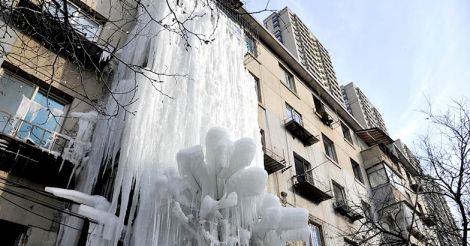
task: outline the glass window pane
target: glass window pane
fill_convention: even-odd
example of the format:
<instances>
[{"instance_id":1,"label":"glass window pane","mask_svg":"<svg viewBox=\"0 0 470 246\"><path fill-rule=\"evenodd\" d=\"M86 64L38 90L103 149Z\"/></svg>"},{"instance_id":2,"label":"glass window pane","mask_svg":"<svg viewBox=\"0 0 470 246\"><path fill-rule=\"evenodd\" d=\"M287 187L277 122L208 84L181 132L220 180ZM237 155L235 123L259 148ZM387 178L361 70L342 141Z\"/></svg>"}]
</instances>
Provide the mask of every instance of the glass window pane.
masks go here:
<instances>
[{"instance_id":1,"label":"glass window pane","mask_svg":"<svg viewBox=\"0 0 470 246\"><path fill-rule=\"evenodd\" d=\"M388 183L388 178L385 169L382 168L370 173L369 173L368 177L372 188L374 188L378 186L383 184Z\"/></svg>"},{"instance_id":2,"label":"glass window pane","mask_svg":"<svg viewBox=\"0 0 470 246\"><path fill-rule=\"evenodd\" d=\"M310 232L310 240L309 245L312 246L323 246L321 233L322 235L321 229L320 227L314 224L309 224Z\"/></svg>"},{"instance_id":3,"label":"glass window pane","mask_svg":"<svg viewBox=\"0 0 470 246\"><path fill-rule=\"evenodd\" d=\"M22 100L23 95L28 98L31 98L35 88L31 85L23 82L9 75L5 74L0 78L0 109L10 114L15 115L18 108Z\"/></svg>"},{"instance_id":4,"label":"glass window pane","mask_svg":"<svg viewBox=\"0 0 470 246\"><path fill-rule=\"evenodd\" d=\"M35 97L33 101L40 105L42 107L34 108L31 107L28 113L25 118L25 121L29 122L35 127L27 126L30 124L23 123L20 129L21 134L20 137L21 139L29 138L29 140L46 148L49 146L50 139L52 136L51 132L54 132L58 129L61 118L65 109L65 105L50 97L49 98L40 91Z\"/></svg>"}]
</instances>

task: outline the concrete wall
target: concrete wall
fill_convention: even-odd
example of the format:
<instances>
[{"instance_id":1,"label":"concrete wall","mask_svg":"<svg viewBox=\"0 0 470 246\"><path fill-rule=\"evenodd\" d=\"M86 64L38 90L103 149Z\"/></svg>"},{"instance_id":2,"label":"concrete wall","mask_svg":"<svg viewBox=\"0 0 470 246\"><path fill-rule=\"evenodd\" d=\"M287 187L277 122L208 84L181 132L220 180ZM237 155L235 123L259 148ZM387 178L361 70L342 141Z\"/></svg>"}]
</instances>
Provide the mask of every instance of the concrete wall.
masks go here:
<instances>
[{"instance_id":1,"label":"concrete wall","mask_svg":"<svg viewBox=\"0 0 470 246\"><path fill-rule=\"evenodd\" d=\"M27 227L22 241L20 245L31 246L35 245L42 246L54 245L59 228L59 224L61 217L60 210L64 209L66 204L43 193L44 187L15 176L10 175L0 170L0 219Z\"/></svg>"},{"instance_id":2,"label":"concrete wall","mask_svg":"<svg viewBox=\"0 0 470 246\"><path fill-rule=\"evenodd\" d=\"M362 176L365 180L364 185L354 178L350 157L361 164L362 160L360 152L365 146L353 133L353 145L345 140L339 122L337 122L331 127L325 126L314 112L312 93L309 87L295 76L296 91L292 91L282 82L284 74L279 66L280 62L285 68L290 69L287 65L283 63L268 49L259 43L258 48L258 57L254 59L250 57L246 59L246 68L260 80L260 88L263 101L259 106L259 117L260 127L265 131L266 145L279 155L284 156L289 168L283 173L279 171L269 176L268 191L280 196L281 192L287 193L286 201L288 206L302 207L308 209L314 221L320 224L323 228L326 245L344 245L343 235L351 230L355 225L346 218L336 213L333 208L333 199L316 204L304 198L293 190L292 178L296 173L293 152L297 153L309 162L313 168L318 166L313 172L315 178L331 187L332 180L344 187L348 198L355 204L360 204L361 199L367 200L368 181L364 170L361 166ZM321 140L313 145L306 147L285 130L283 125L286 118L286 102L302 115L302 119L305 127ZM326 157L322 139L322 133L334 142L337 155L338 163ZM336 121L341 121L332 109L327 109Z\"/></svg>"}]
</instances>

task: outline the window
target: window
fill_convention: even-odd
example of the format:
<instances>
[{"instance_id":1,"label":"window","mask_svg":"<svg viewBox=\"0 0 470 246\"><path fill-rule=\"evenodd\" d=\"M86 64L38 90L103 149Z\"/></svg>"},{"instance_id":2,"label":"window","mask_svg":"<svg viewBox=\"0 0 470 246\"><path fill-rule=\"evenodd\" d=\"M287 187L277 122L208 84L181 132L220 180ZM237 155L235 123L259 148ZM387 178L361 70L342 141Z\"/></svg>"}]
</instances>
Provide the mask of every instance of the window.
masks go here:
<instances>
[{"instance_id":1,"label":"window","mask_svg":"<svg viewBox=\"0 0 470 246\"><path fill-rule=\"evenodd\" d=\"M290 120L293 120L301 125L302 125L302 117L300 113L299 113L288 104L286 103L287 118Z\"/></svg>"},{"instance_id":2,"label":"window","mask_svg":"<svg viewBox=\"0 0 470 246\"><path fill-rule=\"evenodd\" d=\"M257 98L259 103L262 103L262 99L260 86L260 82L258 78L256 76L252 75L255 81L255 90L257 94Z\"/></svg>"},{"instance_id":3,"label":"window","mask_svg":"<svg viewBox=\"0 0 470 246\"><path fill-rule=\"evenodd\" d=\"M352 159L350 159L354 174L355 178L361 182L362 183L364 183L361 170L359 164L355 161Z\"/></svg>"},{"instance_id":4,"label":"window","mask_svg":"<svg viewBox=\"0 0 470 246\"><path fill-rule=\"evenodd\" d=\"M364 213L365 218L369 221L372 221L373 217L373 214L372 209L369 203L366 202L361 200L361 203L362 209Z\"/></svg>"},{"instance_id":5,"label":"window","mask_svg":"<svg viewBox=\"0 0 470 246\"><path fill-rule=\"evenodd\" d=\"M309 223L310 234L309 241L309 246L323 246L323 237L322 230L321 226L318 225L313 223Z\"/></svg>"},{"instance_id":6,"label":"window","mask_svg":"<svg viewBox=\"0 0 470 246\"><path fill-rule=\"evenodd\" d=\"M40 145L45 148L49 147L53 136L53 132L57 131L61 122L59 117L63 116L66 108L66 104L56 99L51 95L47 96L47 92L43 91L37 86L10 73L6 70L0 79L0 113L2 117L8 117L10 114L14 119L7 122L0 123L0 126L4 133L12 135L20 139L26 140L32 143Z\"/></svg>"},{"instance_id":7,"label":"window","mask_svg":"<svg viewBox=\"0 0 470 246\"><path fill-rule=\"evenodd\" d=\"M300 156L294 152L294 160L296 173L298 182L313 182L313 178L311 174L311 167L310 163Z\"/></svg>"},{"instance_id":8,"label":"window","mask_svg":"<svg viewBox=\"0 0 470 246\"><path fill-rule=\"evenodd\" d=\"M350 130L343 122L341 122L341 126L344 138L345 139L350 143L353 144L353 142Z\"/></svg>"},{"instance_id":9,"label":"window","mask_svg":"<svg viewBox=\"0 0 470 246\"><path fill-rule=\"evenodd\" d=\"M69 15L68 19L70 24L75 30L81 34L87 39L91 41L97 41L101 27L100 23L93 18L87 14L77 6L69 1L67 1L67 11ZM53 16L59 19L63 22L65 19L63 14L64 12L64 5L63 1L56 1L60 5L58 10L58 7L56 4L51 1L47 1L44 8Z\"/></svg>"},{"instance_id":10,"label":"window","mask_svg":"<svg viewBox=\"0 0 470 246\"><path fill-rule=\"evenodd\" d=\"M322 135L323 140L326 154L327 156L336 162L338 162L336 153L334 144L329 138L324 135Z\"/></svg>"},{"instance_id":11,"label":"window","mask_svg":"<svg viewBox=\"0 0 470 246\"><path fill-rule=\"evenodd\" d=\"M18 224L3 220L0 219L0 230L2 233L2 245L23 245L23 243L28 237L27 235L28 227L23 225Z\"/></svg>"},{"instance_id":12,"label":"window","mask_svg":"<svg viewBox=\"0 0 470 246\"><path fill-rule=\"evenodd\" d=\"M421 214L423 214L423 209L420 203L415 204L417 205L418 212Z\"/></svg>"},{"instance_id":13,"label":"window","mask_svg":"<svg viewBox=\"0 0 470 246\"><path fill-rule=\"evenodd\" d=\"M245 41L247 49L247 52L253 55L253 56L257 56L257 48L256 41L250 34L246 33L245 34Z\"/></svg>"},{"instance_id":14,"label":"window","mask_svg":"<svg viewBox=\"0 0 470 246\"><path fill-rule=\"evenodd\" d=\"M344 190L344 188L335 182L333 182L333 189L335 200L338 203L344 203L346 202L346 198Z\"/></svg>"},{"instance_id":15,"label":"window","mask_svg":"<svg viewBox=\"0 0 470 246\"><path fill-rule=\"evenodd\" d=\"M284 68L282 67L280 68L283 70L284 76L284 81L283 81L286 86L290 89L295 92L296 91L294 79L293 75Z\"/></svg>"},{"instance_id":16,"label":"window","mask_svg":"<svg viewBox=\"0 0 470 246\"><path fill-rule=\"evenodd\" d=\"M374 188L384 184L388 183L388 179L387 174L383 166L384 165L377 165L368 169L367 171L371 187L372 188Z\"/></svg>"},{"instance_id":17,"label":"window","mask_svg":"<svg viewBox=\"0 0 470 246\"><path fill-rule=\"evenodd\" d=\"M319 98L313 95L312 94L313 98L315 109L316 112L321 115L325 113L326 111L325 112L325 107L324 105Z\"/></svg>"}]
</instances>

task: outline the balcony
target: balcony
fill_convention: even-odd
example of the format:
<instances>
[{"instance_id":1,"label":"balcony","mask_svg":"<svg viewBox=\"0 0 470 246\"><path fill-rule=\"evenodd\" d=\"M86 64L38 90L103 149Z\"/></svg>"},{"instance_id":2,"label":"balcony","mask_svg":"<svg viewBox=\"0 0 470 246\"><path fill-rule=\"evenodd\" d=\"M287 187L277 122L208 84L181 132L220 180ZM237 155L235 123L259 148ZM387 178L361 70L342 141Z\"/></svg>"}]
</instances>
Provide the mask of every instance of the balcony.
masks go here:
<instances>
[{"instance_id":1,"label":"balcony","mask_svg":"<svg viewBox=\"0 0 470 246\"><path fill-rule=\"evenodd\" d=\"M286 167L286 162L285 158L277 154L271 150L265 147L263 147L264 157L264 166L266 171L270 174L283 169Z\"/></svg>"},{"instance_id":2,"label":"balcony","mask_svg":"<svg viewBox=\"0 0 470 246\"><path fill-rule=\"evenodd\" d=\"M334 206L335 211L344 216L348 218L353 222L360 219L364 218L364 216L360 213L356 211L350 206L348 205L347 201L337 201L333 203L333 208Z\"/></svg>"},{"instance_id":3,"label":"balcony","mask_svg":"<svg viewBox=\"0 0 470 246\"><path fill-rule=\"evenodd\" d=\"M97 43L105 19L96 13L88 13L70 1L67 1L67 12L65 10L63 1L58 0L57 5L48 1L20 0L11 10L5 12L11 22L17 28L22 32L30 36L44 45L49 49L57 53L59 52L73 60L80 60L86 67L95 68L100 63L100 59L104 51L104 47ZM66 12L70 13L68 17L63 14Z\"/></svg>"},{"instance_id":4,"label":"balcony","mask_svg":"<svg viewBox=\"0 0 470 246\"><path fill-rule=\"evenodd\" d=\"M385 146L381 144L379 144L371 147L362 151L361 154L363 158L365 168L367 169L377 164L384 162L391 168L395 169L398 164L398 157L397 157Z\"/></svg>"},{"instance_id":5,"label":"balcony","mask_svg":"<svg viewBox=\"0 0 470 246\"><path fill-rule=\"evenodd\" d=\"M293 118L289 118L285 120L285 124L284 125L287 131L288 131L296 138L304 144L304 146L310 146L314 144L320 140L310 132L312 131L307 130L299 121Z\"/></svg>"},{"instance_id":6,"label":"balcony","mask_svg":"<svg viewBox=\"0 0 470 246\"><path fill-rule=\"evenodd\" d=\"M401 191L390 183L388 183L372 189L372 193L374 201L374 203L378 205L380 207L384 207L388 205L395 204L401 202L405 202L409 204L409 205L413 204L409 197L408 197Z\"/></svg>"},{"instance_id":7,"label":"balcony","mask_svg":"<svg viewBox=\"0 0 470 246\"><path fill-rule=\"evenodd\" d=\"M14 175L22 177L46 186L66 187L70 180L75 166L79 164L81 160L78 156L73 154L73 148L82 148L85 150L87 146L82 143L74 141L71 137L45 129L37 125L14 116L4 111L0 110L0 169Z\"/></svg>"},{"instance_id":8,"label":"balcony","mask_svg":"<svg viewBox=\"0 0 470 246\"><path fill-rule=\"evenodd\" d=\"M333 198L331 190L328 186L323 183L319 181L314 179L310 173L304 173L302 174L296 175L293 177L294 189L302 196L316 203L319 203L326 200Z\"/></svg>"}]
</instances>

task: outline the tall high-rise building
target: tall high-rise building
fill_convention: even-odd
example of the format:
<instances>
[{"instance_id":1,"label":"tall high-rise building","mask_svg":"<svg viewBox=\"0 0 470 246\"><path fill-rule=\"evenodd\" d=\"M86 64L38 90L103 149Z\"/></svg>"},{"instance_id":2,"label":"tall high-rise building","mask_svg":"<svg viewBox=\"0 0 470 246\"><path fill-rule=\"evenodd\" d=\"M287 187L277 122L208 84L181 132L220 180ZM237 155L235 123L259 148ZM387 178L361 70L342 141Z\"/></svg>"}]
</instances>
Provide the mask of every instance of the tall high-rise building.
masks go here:
<instances>
[{"instance_id":1,"label":"tall high-rise building","mask_svg":"<svg viewBox=\"0 0 470 246\"><path fill-rule=\"evenodd\" d=\"M287 7L278 12L274 13L267 17L264 21L265 26L287 49L313 76L317 81L333 95L335 99L339 101L342 105L344 104L340 88L335 73L330 56L327 50L303 22L300 18Z\"/></svg>"},{"instance_id":2,"label":"tall high-rise building","mask_svg":"<svg viewBox=\"0 0 470 246\"><path fill-rule=\"evenodd\" d=\"M362 91L352 82L348 84L341 87L345 105L348 110L364 127L368 128L372 128L377 127L387 133L387 129L384 121L382 116L375 106L374 106Z\"/></svg>"}]
</instances>

